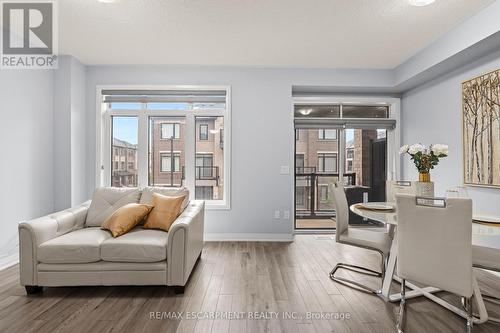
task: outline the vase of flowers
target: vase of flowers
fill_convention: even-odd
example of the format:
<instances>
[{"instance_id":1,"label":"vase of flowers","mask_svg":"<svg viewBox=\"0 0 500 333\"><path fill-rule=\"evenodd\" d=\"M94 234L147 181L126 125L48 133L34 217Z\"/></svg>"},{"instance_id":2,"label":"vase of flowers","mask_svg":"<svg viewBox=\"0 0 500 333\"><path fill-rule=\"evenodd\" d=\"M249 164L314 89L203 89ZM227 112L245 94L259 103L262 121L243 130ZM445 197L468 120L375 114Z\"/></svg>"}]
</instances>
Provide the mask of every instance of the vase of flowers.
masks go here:
<instances>
[{"instance_id":1,"label":"vase of flowers","mask_svg":"<svg viewBox=\"0 0 500 333\"><path fill-rule=\"evenodd\" d=\"M406 154L410 155L411 159L414 163L419 173L419 182L430 182L430 170L434 168L439 163L440 159L448 156L448 145L442 144L433 144L428 148L421 144L415 144L411 145L403 145L400 149L400 155Z\"/></svg>"}]
</instances>

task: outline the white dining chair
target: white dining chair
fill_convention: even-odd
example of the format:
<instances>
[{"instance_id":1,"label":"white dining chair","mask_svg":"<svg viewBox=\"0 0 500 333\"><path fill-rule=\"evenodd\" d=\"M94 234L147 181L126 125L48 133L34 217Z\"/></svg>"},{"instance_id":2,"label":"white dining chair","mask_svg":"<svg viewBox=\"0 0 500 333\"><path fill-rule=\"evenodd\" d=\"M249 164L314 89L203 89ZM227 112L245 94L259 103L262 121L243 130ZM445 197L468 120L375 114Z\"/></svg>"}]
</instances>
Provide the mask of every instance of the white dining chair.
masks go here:
<instances>
[{"instance_id":1,"label":"white dining chair","mask_svg":"<svg viewBox=\"0 0 500 333\"><path fill-rule=\"evenodd\" d=\"M415 182L410 181L398 180L392 180L390 181L386 181L386 201L391 202L395 202L395 195L398 194L409 194L416 195L416 187Z\"/></svg>"},{"instance_id":2,"label":"white dining chair","mask_svg":"<svg viewBox=\"0 0 500 333\"><path fill-rule=\"evenodd\" d=\"M372 276L383 277L385 273L386 263L389 253L390 247L392 240L388 234L383 232L365 230L358 228L349 227L349 208L344 188L340 181L331 185L332 189L333 198L336 214L336 230L335 239L337 243L346 244L370 250L376 251L381 254L381 270L380 272L358 265L343 263L338 263L329 274L332 280L342 284L375 294L381 294L381 289L374 289L355 281L342 277L334 276L338 269L343 268L355 272Z\"/></svg>"},{"instance_id":3,"label":"white dining chair","mask_svg":"<svg viewBox=\"0 0 500 333\"><path fill-rule=\"evenodd\" d=\"M397 326L398 332L403 332L406 300L405 293L405 286L406 280L438 288L462 297L463 303L466 310L460 309L434 295L426 295L431 299L450 310L467 318L467 332L471 332L473 324L472 300L473 295L480 312L485 308L472 268L472 200L463 198L422 198L406 194L396 194L398 230L397 249L398 247L397 274L401 279L401 295L400 310Z\"/></svg>"},{"instance_id":4,"label":"white dining chair","mask_svg":"<svg viewBox=\"0 0 500 333\"><path fill-rule=\"evenodd\" d=\"M473 267L487 270L491 271L500 272L500 249L486 246L472 245L472 257ZM495 296L482 293L482 296L484 300L495 304L500 305L500 299ZM500 318L488 317L488 320L493 322L500 323Z\"/></svg>"}]
</instances>

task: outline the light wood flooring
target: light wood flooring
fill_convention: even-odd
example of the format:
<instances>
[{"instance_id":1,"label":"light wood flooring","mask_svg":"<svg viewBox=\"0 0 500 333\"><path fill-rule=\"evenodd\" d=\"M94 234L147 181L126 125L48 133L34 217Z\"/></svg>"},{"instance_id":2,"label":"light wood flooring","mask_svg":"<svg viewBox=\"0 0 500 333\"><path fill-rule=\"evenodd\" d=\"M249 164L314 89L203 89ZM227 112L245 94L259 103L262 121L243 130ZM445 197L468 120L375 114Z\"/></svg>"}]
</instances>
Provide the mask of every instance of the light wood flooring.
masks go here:
<instances>
[{"instance_id":1,"label":"light wood flooring","mask_svg":"<svg viewBox=\"0 0 500 333\"><path fill-rule=\"evenodd\" d=\"M378 269L379 255L369 251L335 243L330 237L319 237L312 235L297 235L294 243L236 242L214 242L206 243L202 256L183 295L175 295L171 288L161 286L151 287L82 287L46 288L42 294L27 297L18 282L18 265L0 272L0 332L100 332L319 332L393 332L398 305L386 302L379 297L357 291L331 281L327 274L338 261L362 264ZM423 297L408 301L406 332L445 333L463 332L464 320ZM242 319L238 320L216 319L205 319L195 320L186 318L186 312L215 313L227 313L228 311L278 313L278 318L269 320ZM487 273L479 272L480 286L491 293L500 294L500 278ZM150 318L152 312L183 312L184 318L179 320L157 319ZM326 319L311 320L305 317L308 312L330 315L341 313L350 317L344 320ZM474 332L500 332L500 326L489 323L474 326ZM353 277L376 287L381 281L351 273L343 272L345 276ZM286 320L282 317L284 313L304 318ZM445 297L457 300L449 295L441 293ZM394 292L400 287L396 283Z\"/></svg>"}]
</instances>

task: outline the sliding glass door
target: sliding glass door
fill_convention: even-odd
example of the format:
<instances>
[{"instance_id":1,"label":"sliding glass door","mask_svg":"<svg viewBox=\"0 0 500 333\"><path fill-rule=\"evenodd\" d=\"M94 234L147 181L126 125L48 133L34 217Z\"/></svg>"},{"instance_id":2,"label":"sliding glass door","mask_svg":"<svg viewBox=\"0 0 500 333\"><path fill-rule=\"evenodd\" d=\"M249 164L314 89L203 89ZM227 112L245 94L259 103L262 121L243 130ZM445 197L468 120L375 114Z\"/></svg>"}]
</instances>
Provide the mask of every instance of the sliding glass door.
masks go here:
<instances>
[{"instance_id":1,"label":"sliding glass door","mask_svg":"<svg viewBox=\"0 0 500 333\"><path fill-rule=\"evenodd\" d=\"M334 230L336 217L331 190L332 183L341 180L346 189L346 195L349 204L367 201L385 201L385 183L389 174L394 172L395 166L388 167L388 147L394 147L394 142L388 143L389 139L395 142L395 120L390 118L390 105L295 104L295 229ZM351 225L368 226L378 226L376 222L360 218L351 213L350 220Z\"/></svg>"}]
</instances>

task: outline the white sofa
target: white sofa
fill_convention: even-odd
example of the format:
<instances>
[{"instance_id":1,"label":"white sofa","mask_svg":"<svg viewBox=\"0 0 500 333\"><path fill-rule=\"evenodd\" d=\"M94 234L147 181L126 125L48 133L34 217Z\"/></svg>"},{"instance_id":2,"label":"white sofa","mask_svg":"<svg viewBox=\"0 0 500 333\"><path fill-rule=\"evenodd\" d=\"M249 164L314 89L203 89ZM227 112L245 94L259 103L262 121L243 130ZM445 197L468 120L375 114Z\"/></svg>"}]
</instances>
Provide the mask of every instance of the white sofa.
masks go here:
<instances>
[{"instance_id":1,"label":"white sofa","mask_svg":"<svg viewBox=\"0 0 500 333\"><path fill-rule=\"evenodd\" d=\"M203 245L204 219L204 201L186 200L184 210L172 225L169 232L147 229L138 226L128 233L114 239L110 232L99 228L98 219L103 220L119 207L131 202L146 202L151 199L151 192L175 194L188 189L149 188L141 189L130 189L101 188L96 191L92 200L79 206L19 224L20 264L20 281L29 294L41 291L43 286L133 285L159 285L174 286L176 293L182 293L192 270L200 257Z\"/></svg>"}]
</instances>

